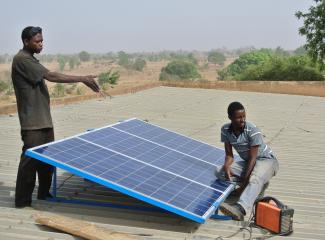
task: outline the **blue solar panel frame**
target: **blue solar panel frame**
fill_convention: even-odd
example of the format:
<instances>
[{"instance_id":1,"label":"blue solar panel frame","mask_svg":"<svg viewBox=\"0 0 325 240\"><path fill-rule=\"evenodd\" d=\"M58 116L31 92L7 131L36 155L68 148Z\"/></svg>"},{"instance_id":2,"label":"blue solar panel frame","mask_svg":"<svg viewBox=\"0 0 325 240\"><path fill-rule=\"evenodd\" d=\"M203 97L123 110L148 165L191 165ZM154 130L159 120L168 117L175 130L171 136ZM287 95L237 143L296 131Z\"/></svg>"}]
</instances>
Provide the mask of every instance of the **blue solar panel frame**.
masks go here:
<instances>
[{"instance_id":1,"label":"blue solar panel frame","mask_svg":"<svg viewBox=\"0 0 325 240\"><path fill-rule=\"evenodd\" d=\"M234 185L227 183L217 183L220 185L206 185L202 183L198 183L193 180L169 171L165 169L160 169L165 174L171 174L184 184L188 180L193 181L188 185L184 185L190 188L183 188L191 191L191 189L198 189L198 186L206 188L198 194L211 194L211 198L216 200L208 204L209 208L202 214L195 214L197 210L189 211L185 209L161 200L161 199L144 194L144 189L141 191L129 188L116 182L108 180L108 178L103 178L89 172L81 169L82 165L82 161L74 161L73 156L68 154L68 159L71 163L73 160L75 164L79 163L80 167L74 167L61 161L56 160L53 156L58 153L54 151L52 156L48 150L47 155L43 154L44 149L49 149L57 144L63 143L65 144L71 141L83 140L88 143L87 137L96 132L107 129L115 129L133 121L139 121L148 125L146 122L134 118L128 120L93 130L94 131L79 134L65 139L46 144L26 150L26 155L67 171L79 176L120 192L148 203L200 223L204 223L215 211L222 201L223 202L233 189ZM119 155L119 159L125 157L127 161L131 159L136 162L137 161L142 164L141 169L144 164L149 168L145 169L150 172L150 167L152 166L158 168L157 166L146 163L117 151L107 148L107 151L100 153L103 154L108 154ZM87 145L77 145L72 142L71 147L75 144L78 148L79 154L83 151L87 152ZM197 207L198 203L201 199L195 198L193 207ZM98 144L99 150L95 150L95 152L106 148ZM177 204L181 204L180 201L185 199L180 197ZM74 149L69 149L70 153L74 151ZM152 126L162 129L162 128L150 124ZM165 129L164 130L172 133L174 132ZM194 141L201 144L201 142L192 139ZM223 190L216 189L218 186ZM127 133L131 136L132 136L132 133ZM94 142L88 142L96 145ZM176 135L183 136L181 135L175 133ZM154 143L159 146L159 143ZM112 177L110 172L109 177ZM184 155L187 154L180 152ZM145 184L146 182L140 183Z\"/></svg>"}]
</instances>

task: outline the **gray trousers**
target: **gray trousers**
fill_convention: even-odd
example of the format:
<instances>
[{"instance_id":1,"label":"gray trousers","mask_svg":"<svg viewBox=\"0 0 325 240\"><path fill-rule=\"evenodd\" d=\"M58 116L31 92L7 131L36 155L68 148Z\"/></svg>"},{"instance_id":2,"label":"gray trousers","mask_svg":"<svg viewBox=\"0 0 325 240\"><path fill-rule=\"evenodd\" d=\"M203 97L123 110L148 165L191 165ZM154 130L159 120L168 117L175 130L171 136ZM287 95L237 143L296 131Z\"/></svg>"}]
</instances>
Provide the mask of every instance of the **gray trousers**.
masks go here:
<instances>
[{"instance_id":1,"label":"gray trousers","mask_svg":"<svg viewBox=\"0 0 325 240\"><path fill-rule=\"evenodd\" d=\"M279 168L279 165L277 159L266 159L257 159L253 170L250 177L248 184L242 193L237 203L241 205L245 210L247 215L251 211L255 201L258 196L262 190L265 184L268 183L271 178L276 175ZM238 162L235 162L231 165L231 169L234 175L238 176L231 180L236 182L240 181L240 177L243 175L247 165L247 161L242 161ZM222 167L216 169L216 174L217 178L224 180L225 178L225 173Z\"/></svg>"}]
</instances>

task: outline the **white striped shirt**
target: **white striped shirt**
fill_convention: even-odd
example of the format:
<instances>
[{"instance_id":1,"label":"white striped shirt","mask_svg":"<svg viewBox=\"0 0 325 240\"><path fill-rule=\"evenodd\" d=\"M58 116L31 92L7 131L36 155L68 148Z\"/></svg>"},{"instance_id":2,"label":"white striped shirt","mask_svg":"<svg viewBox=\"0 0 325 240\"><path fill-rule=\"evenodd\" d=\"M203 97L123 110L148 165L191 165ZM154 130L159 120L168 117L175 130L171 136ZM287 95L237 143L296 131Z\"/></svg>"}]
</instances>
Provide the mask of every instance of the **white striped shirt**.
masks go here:
<instances>
[{"instance_id":1,"label":"white striped shirt","mask_svg":"<svg viewBox=\"0 0 325 240\"><path fill-rule=\"evenodd\" d=\"M266 145L263 139L263 136L260 130L252 123L246 122L245 125L244 131L237 137L232 130L231 123L225 124L221 129L221 141L230 143L235 149L243 160L248 161L249 159L249 153L250 147L255 146L259 146L258 150L257 159L258 160L273 158L275 158L270 147Z\"/></svg>"}]
</instances>

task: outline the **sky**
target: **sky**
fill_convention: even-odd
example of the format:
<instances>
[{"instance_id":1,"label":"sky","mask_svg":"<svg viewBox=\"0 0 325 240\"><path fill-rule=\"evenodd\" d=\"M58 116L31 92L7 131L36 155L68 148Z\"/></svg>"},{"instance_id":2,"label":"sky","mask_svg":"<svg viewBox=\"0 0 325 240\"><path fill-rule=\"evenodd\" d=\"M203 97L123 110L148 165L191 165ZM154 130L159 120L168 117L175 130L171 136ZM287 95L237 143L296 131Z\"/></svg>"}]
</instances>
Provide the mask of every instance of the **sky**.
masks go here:
<instances>
[{"instance_id":1,"label":"sky","mask_svg":"<svg viewBox=\"0 0 325 240\"><path fill-rule=\"evenodd\" d=\"M83 50L93 53L106 53L111 51L146 52L168 50L194 50L205 51L225 47L229 49L251 46L258 48L274 48L278 46L288 50L293 50L305 43L305 38L298 34L298 29L303 23L293 15L299 10L306 11L315 2L311 0L158 0L56 0L31 0L27 1L11 0L1 0L0 5L0 54L17 52L22 46L20 37L22 29L28 25L43 27L44 47L43 53L77 53Z\"/></svg>"}]
</instances>

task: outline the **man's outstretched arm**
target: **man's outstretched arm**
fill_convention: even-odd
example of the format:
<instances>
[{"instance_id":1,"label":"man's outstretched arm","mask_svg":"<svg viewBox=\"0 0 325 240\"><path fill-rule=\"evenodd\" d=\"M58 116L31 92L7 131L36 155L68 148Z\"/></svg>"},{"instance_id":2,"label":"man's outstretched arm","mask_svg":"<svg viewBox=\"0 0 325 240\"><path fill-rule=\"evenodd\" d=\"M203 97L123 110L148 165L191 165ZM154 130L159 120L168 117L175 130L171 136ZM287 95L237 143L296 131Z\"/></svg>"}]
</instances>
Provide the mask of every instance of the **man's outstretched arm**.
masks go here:
<instances>
[{"instance_id":1,"label":"man's outstretched arm","mask_svg":"<svg viewBox=\"0 0 325 240\"><path fill-rule=\"evenodd\" d=\"M94 92L99 92L100 90L99 86L98 85L95 80L96 77L98 77L94 75L80 76L75 76L67 75L55 72L48 71L44 76L44 78L51 82L64 83L75 83L80 82L84 83L87 87L91 88Z\"/></svg>"}]
</instances>

